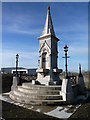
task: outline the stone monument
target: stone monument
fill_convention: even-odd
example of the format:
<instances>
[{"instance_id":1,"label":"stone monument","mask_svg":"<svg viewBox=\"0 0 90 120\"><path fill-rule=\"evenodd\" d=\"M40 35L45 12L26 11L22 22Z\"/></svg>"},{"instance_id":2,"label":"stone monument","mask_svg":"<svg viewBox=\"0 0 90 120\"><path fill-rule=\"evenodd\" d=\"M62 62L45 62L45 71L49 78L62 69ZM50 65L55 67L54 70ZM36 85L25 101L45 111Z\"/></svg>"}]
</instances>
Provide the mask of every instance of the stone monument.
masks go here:
<instances>
[{"instance_id":1,"label":"stone monument","mask_svg":"<svg viewBox=\"0 0 90 120\"><path fill-rule=\"evenodd\" d=\"M37 72L37 81L41 82L40 83L40 84L49 85L60 84L60 80L59 75L62 71L60 68L59 70L57 66L58 50L57 45L59 40L55 35L55 34L52 21L50 11L50 7L48 7L46 22L44 28L44 29L41 36L38 39L40 43L39 56L39 67L36 72Z\"/></svg>"},{"instance_id":2,"label":"stone monument","mask_svg":"<svg viewBox=\"0 0 90 120\"><path fill-rule=\"evenodd\" d=\"M16 76L13 77L13 85L11 86L14 86L9 95L12 100L22 103L27 104L39 105L44 104L48 105L52 104L64 104L68 103L70 104L74 102L74 100L77 96L75 98L75 93L78 93L79 90L81 95L84 91L84 81L83 77L81 73L81 66L79 66L79 70L78 83L77 85L75 81L74 87L73 84L72 84L70 76L68 75L67 64L67 58L69 58L69 56L67 56L68 48L67 44L66 46L65 44L64 50L65 54L64 59L65 57L65 77L61 82L60 78L60 74L62 71L62 69L58 69L57 65L58 51L57 45L59 40L55 35L50 12L50 7L48 7L47 16L45 26L42 35L37 39L40 41L39 56L39 67L36 72L37 72L37 77L36 81L32 80L32 83L22 83L22 85L19 84L18 77L17 69L18 63L18 54L16 57ZM78 88L79 85L79 89ZM39 84L36 84L37 83Z\"/></svg>"}]
</instances>

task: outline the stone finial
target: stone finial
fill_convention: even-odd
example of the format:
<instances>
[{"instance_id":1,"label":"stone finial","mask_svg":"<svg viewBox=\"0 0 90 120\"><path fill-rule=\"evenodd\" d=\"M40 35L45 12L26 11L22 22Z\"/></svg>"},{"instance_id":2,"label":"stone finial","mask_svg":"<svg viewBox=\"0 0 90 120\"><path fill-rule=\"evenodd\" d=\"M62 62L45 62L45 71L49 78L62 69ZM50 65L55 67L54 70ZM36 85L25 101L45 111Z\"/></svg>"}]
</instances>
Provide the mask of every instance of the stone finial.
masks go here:
<instances>
[{"instance_id":1,"label":"stone finial","mask_svg":"<svg viewBox=\"0 0 90 120\"><path fill-rule=\"evenodd\" d=\"M79 64L79 77L82 77L81 66L81 64Z\"/></svg>"},{"instance_id":2,"label":"stone finial","mask_svg":"<svg viewBox=\"0 0 90 120\"><path fill-rule=\"evenodd\" d=\"M81 74L81 64L79 64L79 74Z\"/></svg>"},{"instance_id":3,"label":"stone finial","mask_svg":"<svg viewBox=\"0 0 90 120\"><path fill-rule=\"evenodd\" d=\"M85 87L84 78L81 71L81 64L79 64L79 69L78 82L79 87L78 91L79 89L79 94L84 94L85 92Z\"/></svg>"},{"instance_id":4,"label":"stone finial","mask_svg":"<svg viewBox=\"0 0 90 120\"><path fill-rule=\"evenodd\" d=\"M50 11L50 6L48 6L48 11Z\"/></svg>"}]
</instances>

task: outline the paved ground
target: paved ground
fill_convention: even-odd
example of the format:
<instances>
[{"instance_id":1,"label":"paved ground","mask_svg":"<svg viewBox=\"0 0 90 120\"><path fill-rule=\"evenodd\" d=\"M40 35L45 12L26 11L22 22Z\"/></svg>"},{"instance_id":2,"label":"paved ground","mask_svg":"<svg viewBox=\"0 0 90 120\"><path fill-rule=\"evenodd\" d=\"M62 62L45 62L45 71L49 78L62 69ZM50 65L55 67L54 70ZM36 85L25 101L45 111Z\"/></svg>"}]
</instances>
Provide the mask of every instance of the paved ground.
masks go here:
<instances>
[{"instance_id":1,"label":"paved ground","mask_svg":"<svg viewBox=\"0 0 90 120\"><path fill-rule=\"evenodd\" d=\"M78 110L77 108L77 110L69 119L69 120L73 119L77 118L75 119L79 119L88 120L86 119L90 120L90 96L82 105Z\"/></svg>"},{"instance_id":2,"label":"paved ground","mask_svg":"<svg viewBox=\"0 0 90 120\"><path fill-rule=\"evenodd\" d=\"M48 120L60 120L60 119L48 116L38 112L32 111L34 110L29 110L16 105L12 104L2 101L2 109L3 107L2 112L2 117L6 119L4 120L10 120L10 119L12 120L11 118L13 118L13 120L17 119L15 120L29 120L33 119L31 120L35 119L40 120L45 120L43 119ZM79 119L86 120L86 119L90 120L90 96L87 101L85 103L84 102L82 106L77 109L77 111L67 120L73 120L73 119L75 120L76 117L77 120Z\"/></svg>"},{"instance_id":3,"label":"paved ground","mask_svg":"<svg viewBox=\"0 0 90 120\"><path fill-rule=\"evenodd\" d=\"M39 112L44 114L50 116L63 119L65 118L69 118L78 108L79 106L80 108L80 104L74 105L64 105L60 106L62 105L58 106L45 106L43 105L39 106L35 106L19 103L18 103L14 101L9 98L9 93L3 93L3 97L2 95L0 95L0 99L4 101L12 104L13 106L13 104L27 109Z\"/></svg>"},{"instance_id":4,"label":"paved ground","mask_svg":"<svg viewBox=\"0 0 90 120\"><path fill-rule=\"evenodd\" d=\"M34 110L29 110L19 106L12 104L2 101L2 118L4 118L6 120L14 119L19 120L29 120L33 119L31 120L35 119L40 120L45 120L43 119L48 120L46 119L51 120L60 120L60 119L48 116L38 112L32 111Z\"/></svg>"},{"instance_id":5,"label":"paved ground","mask_svg":"<svg viewBox=\"0 0 90 120\"><path fill-rule=\"evenodd\" d=\"M86 119L90 119L90 96L79 108L75 110L75 106L69 106L61 109L61 106L59 106L55 109L51 110L51 111L50 113L49 111L47 115L42 113L40 110L45 111L47 111L45 105L44 107L40 106L40 109L37 109L36 107L36 112L33 108L32 110L33 106L29 106L30 109L26 109L26 105L25 107L24 104L16 103L13 102L9 103L11 101L8 99L5 100L8 102L2 101L2 117L6 119L7 120L9 119L10 120L11 118L19 120L25 120L29 119L28 120L32 118L33 119L41 120L42 119L49 120L47 119L52 120L58 120L58 119L60 120L60 118L56 118L55 119L55 115L59 115L60 117L60 112L63 112L64 108L68 113L74 112L73 113L70 118L67 119L71 120L76 118L77 119L83 118L84 120ZM50 111L51 107L48 107L47 108L50 108L47 110ZM51 114L51 116L47 116L49 115ZM65 115L65 114L66 113L62 114ZM53 115L54 117L52 117ZM70 109L67 109L68 108Z\"/></svg>"}]
</instances>

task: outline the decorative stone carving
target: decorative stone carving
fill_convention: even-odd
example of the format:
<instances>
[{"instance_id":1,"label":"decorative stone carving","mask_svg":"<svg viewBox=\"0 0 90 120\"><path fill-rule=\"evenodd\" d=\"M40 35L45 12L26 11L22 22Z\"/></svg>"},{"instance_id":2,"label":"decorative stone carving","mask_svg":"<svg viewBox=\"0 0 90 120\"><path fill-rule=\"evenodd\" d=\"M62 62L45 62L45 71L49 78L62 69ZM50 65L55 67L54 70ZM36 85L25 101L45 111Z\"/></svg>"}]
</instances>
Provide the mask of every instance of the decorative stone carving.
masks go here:
<instances>
[{"instance_id":1,"label":"decorative stone carving","mask_svg":"<svg viewBox=\"0 0 90 120\"><path fill-rule=\"evenodd\" d=\"M61 70L62 69L58 70L57 63L57 55L58 53L57 48L58 50L57 46L57 42L60 40L55 36L55 34L52 22L50 11L50 7L48 7L47 16L45 25L42 35L38 39L40 42L39 57L39 68L37 70L37 81L38 81L42 84L43 84L47 85L52 84L52 85L58 83L58 84L61 83L57 81L60 81L59 77L59 73L63 71ZM56 73L57 75L57 76L55 75Z\"/></svg>"}]
</instances>

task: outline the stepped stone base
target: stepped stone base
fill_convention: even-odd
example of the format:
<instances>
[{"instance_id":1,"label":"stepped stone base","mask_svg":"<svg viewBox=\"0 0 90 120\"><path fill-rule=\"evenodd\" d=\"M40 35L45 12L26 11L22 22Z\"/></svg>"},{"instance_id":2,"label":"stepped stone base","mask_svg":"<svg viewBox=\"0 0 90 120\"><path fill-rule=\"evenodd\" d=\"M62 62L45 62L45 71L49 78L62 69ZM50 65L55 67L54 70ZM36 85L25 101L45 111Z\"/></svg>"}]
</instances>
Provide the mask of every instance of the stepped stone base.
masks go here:
<instances>
[{"instance_id":1,"label":"stepped stone base","mask_svg":"<svg viewBox=\"0 0 90 120\"><path fill-rule=\"evenodd\" d=\"M17 86L14 90L10 92L10 98L15 101L22 103L29 104L37 105L44 104L55 104L64 102L66 101L63 101L61 94L60 96L61 86L55 85L57 86L47 86L37 85L33 85L30 83L23 83L22 86Z\"/></svg>"}]
</instances>

